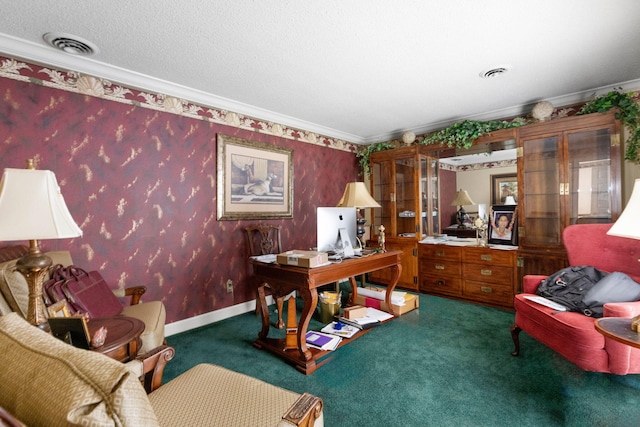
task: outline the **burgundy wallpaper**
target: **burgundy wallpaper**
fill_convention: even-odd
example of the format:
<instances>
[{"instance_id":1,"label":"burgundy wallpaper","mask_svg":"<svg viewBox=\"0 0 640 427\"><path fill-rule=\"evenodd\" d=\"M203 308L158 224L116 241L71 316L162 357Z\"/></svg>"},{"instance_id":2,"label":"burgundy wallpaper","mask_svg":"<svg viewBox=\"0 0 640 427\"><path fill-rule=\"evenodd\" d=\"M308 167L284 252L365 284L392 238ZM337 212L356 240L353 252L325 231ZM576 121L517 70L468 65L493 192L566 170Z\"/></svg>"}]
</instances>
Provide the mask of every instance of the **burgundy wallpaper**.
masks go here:
<instances>
[{"instance_id":1,"label":"burgundy wallpaper","mask_svg":"<svg viewBox=\"0 0 640 427\"><path fill-rule=\"evenodd\" d=\"M294 177L293 219L266 220L283 226L283 246L290 248L308 248L315 244L315 207L334 206L340 198L346 182L356 180L358 172L356 159L353 153L183 116L52 88L30 82L0 78L0 167L25 168L27 158L35 158L37 168L54 170L70 211L84 233L83 238L41 242L44 250L69 249L76 265L91 270L98 270L114 288L142 284L147 286L146 300L162 299L166 306L168 323L254 299L254 293L248 282L249 269L242 227L257 221L216 221L216 136L220 133L293 149ZM226 292L226 279L234 280L235 290L232 294Z\"/></svg>"}]
</instances>

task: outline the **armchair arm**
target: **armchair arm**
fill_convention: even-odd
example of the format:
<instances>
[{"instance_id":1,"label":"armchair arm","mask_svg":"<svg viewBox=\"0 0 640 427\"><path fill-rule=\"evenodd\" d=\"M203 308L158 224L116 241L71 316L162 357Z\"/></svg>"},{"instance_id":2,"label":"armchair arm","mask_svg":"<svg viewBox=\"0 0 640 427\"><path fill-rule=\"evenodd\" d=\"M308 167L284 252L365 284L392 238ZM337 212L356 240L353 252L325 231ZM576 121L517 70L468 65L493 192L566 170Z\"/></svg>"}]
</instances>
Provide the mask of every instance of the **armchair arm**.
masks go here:
<instances>
[{"instance_id":1,"label":"armchair arm","mask_svg":"<svg viewBox=\"0 0 640 427\"><path fill-rule=\"evenodd\" d=\"M278 425L278 427L293 426L313 427L317 419L321 417L322 415L323 402L321 398L304 392L293 404L287 411Z\"/></svg>"},{"instance_id":2,"label":"armchair arm","mask_svg":"<svg viewBox=\"0 0 640 427\"><path fill-rule=\"evenodd\" d=\"M535 294L542 280L546 279L549 276L543 275L525 275L523 278L523 293Z\"/></svg>"},{"instance_id":3,"label":"armchair arm","mask_svg":"<svg viewBox=\"0 0 640 427\"><path fill-rule=\"evenodd\" d=\"M128 296L132 296L131 297L130 305L135 305L140 303L141 297L146 291L146 286L136 286L123 289L117 289L112 292L119 298L123 298Z\"/></svg>"},{"instance_id":4,"label":"armchair arm","mask_svg":"<svg viewBox=\"0 0 640 427\"><path fill-rule=\"evenodd\" d=\"M603 309L603 317L618 317L631 318L640 315L640 301L635 301L633 302L624 302L608 303L604 304Z\"/></svg>"},{"instance_id":5,"label":"armchair arm","mask_svg":"<svg viewBox=\"0 0 640 427\"><path fill-rule=\"evenodd\" d=\"M143 368L143 384L147 394L150 393L162 385L162 378L165 366L175 355L175 349L167 345L162 345L143 354L139 354L136 359L142 362Z\"/></svg>"}]
</instances>

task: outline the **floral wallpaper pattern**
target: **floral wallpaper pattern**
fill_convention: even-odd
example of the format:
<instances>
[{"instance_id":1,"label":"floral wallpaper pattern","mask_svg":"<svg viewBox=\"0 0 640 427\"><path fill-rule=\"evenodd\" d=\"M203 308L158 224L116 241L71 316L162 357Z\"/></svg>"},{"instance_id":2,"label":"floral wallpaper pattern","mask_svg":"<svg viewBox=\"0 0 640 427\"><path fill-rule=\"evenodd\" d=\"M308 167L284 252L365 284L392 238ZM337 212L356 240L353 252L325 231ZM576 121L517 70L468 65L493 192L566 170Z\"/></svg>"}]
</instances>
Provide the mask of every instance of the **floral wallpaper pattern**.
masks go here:
<instances>
[{"instance_id":1,"label":"floral wallpaper pattern","mask_svg":"<svg viewBox=\"0 0 640 427\"><path fill-rule=\"evenodd\" d=\"M41 241L44 250L69 249L76 264L87 270L98 270L112 287L119 288L141 284L148 287L143 300L163 300L166 306L169 323L255 299L243 227L258 221L216 221L216 142L218 133L293 149L294 177L293 218L262 221L282 225L283 247L307 249L315 244L315 207L336 205L347 182L355 180L358 174L357 161L350 144L226 112L209 109L170 97L138 93L138 101L133 90L90 77L6 59L0 61L0 167L24 168L28 158L34 158L38 169L50 169L55 173L70 211L84 234L81 238ZM230 278L234 283L234 291L227 294L225 282Z\"/></svg>"}]
</instances>

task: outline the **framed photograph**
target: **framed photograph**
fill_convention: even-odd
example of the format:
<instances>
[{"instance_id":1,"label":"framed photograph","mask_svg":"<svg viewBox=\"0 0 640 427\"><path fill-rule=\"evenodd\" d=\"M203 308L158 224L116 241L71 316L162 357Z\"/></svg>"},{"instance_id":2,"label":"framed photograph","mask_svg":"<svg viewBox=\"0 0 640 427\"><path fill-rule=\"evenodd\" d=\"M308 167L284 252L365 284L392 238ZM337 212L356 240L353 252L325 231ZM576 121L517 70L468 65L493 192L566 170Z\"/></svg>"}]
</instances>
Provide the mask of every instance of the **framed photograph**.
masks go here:
<instances>
[{"instance_id":1,"label":"framed photograph","mask_svg":"<svg viewBox=\"0 0 640 427\"><path fill-rule=\"evenodd\" d=\"M75 316L73 317L50 317L48 320L49 325L52 335L76 347L84 349L90 349L90 337L85 316Z\"/></svg>"},{"instance_id":2,"label":"framed photograph","mask_svg":"<svg viewBox=\"0 0 640 427\"><path fill-rule=\"evenodd\" d=\"M224 220L292 218L293 194L293 165L292 158L293 150L282 148L225 135L218 134L217 143L217 220Z\"/></svg>"},{"instance_id":3,"label":"framed photograph","mask_svg":"<svg viewBox=\"0 0 640 427\"><path fill-rule=\"evenodd\" d=\"M490 216L489 214L490 223L488 229L488 239L489 243L507 245L517 246L518 242L517 211L517 205L493 205L490 210Z\"/></svg>"},{"instance_id":4,"label":"framed photograph","mask_svg":"<svg viewBox=\"0 0 640 427\"><path fill-rule=\"evenodd\" d=\"M510 203L514 204L518 204L518 189L517 176L516 172L511 174L507 174L491 175L492 186L491 189L491 205L502 205ZM509 197L513 197L513 199L506 199Z\"/></svg>"},{"instance_id":5,"label":"framed photograph","mask_svg":"<svg viewBox=\"0 0 640 427\"><path fill-rule=\"evenodd\" d=\"M49 318L56 317L70 317L70 312L66 300L61 300L47 307L48 316Z\"/></svg>"}]
</instances>

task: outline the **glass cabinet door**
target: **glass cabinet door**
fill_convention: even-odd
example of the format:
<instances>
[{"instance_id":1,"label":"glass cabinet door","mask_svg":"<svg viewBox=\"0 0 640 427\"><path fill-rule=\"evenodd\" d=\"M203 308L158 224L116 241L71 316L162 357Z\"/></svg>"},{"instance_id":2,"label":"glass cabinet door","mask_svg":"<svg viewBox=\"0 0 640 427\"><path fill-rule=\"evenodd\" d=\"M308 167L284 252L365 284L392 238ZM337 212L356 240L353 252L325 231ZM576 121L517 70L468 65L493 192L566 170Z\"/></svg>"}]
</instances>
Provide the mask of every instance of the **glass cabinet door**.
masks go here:
<instances>
[{"instance_id":1,"label":"glass cabinet door","mask_svg":"<svg viewBox=\"0 0 640 427\"><path fill-rule=\"evenodd\" d=\"M391 233L392 226L391 222L392 214L392 169L392 165L391 161L374 162L371 167L373 197L381 206L381 208L372 209L373 215L373 227L372 234L378 234L378 227L382 224L385 228L385 233Z\"/></svg>"},{"instance_id":2,"label":"glass cabinet door","mask_svg":"<svg viewBox=\"0 0 640 427\"><path fill-rule=\"evenodd\" d=\"M421 214L415 211L421 206L417 203L416 186L416 177L415 162L414 158L401 158L395 160L395 188L396 220L397 228L394 234L399 237L415 237L418 230L416 230L416 216Z\"/></svg>"},{"instance_id":3,"label":"glass cabinet door","mask_svg":"<svg viewBox=\"0 0 640 427\"><path fill-rule=\"evenodd\" d=\"M440 230L438 206L438 160L433 158L420 157L420 184L421 210L421 232L423 238L429 235L439 234Z\"/></svg>"},{"instance_id":4,"label":"glass cabinet door","mask_svg":"<svg viewBox=\"0 0 640 427\"><path fill-rule=\"evenodd\" d=\"M570 198L570 202L568 210L568 224L585 223L612 223L612 200L616 193L612 187L611 170L611 133L609 128L572 133L568 133L568 187L567 191Z\"/></svg>"},{"instance_id":5,"label":"glass cabinet door","mask_svg":"<svg viewBox=\"0 0 640 427\"><path fill-rule=\"evenodd\" d=\"M523 164L523 183L526 191L521 199L521 203L518 209L524 208L524 234L521 238L522 242L528 245L557 245L561 243L562 220L561 215L561 198L565 193L565 186L561 182L560 177L559 136L549 137L525 141L523 145L523 155L526 160Z\"/></svg>"}]
</instances>

